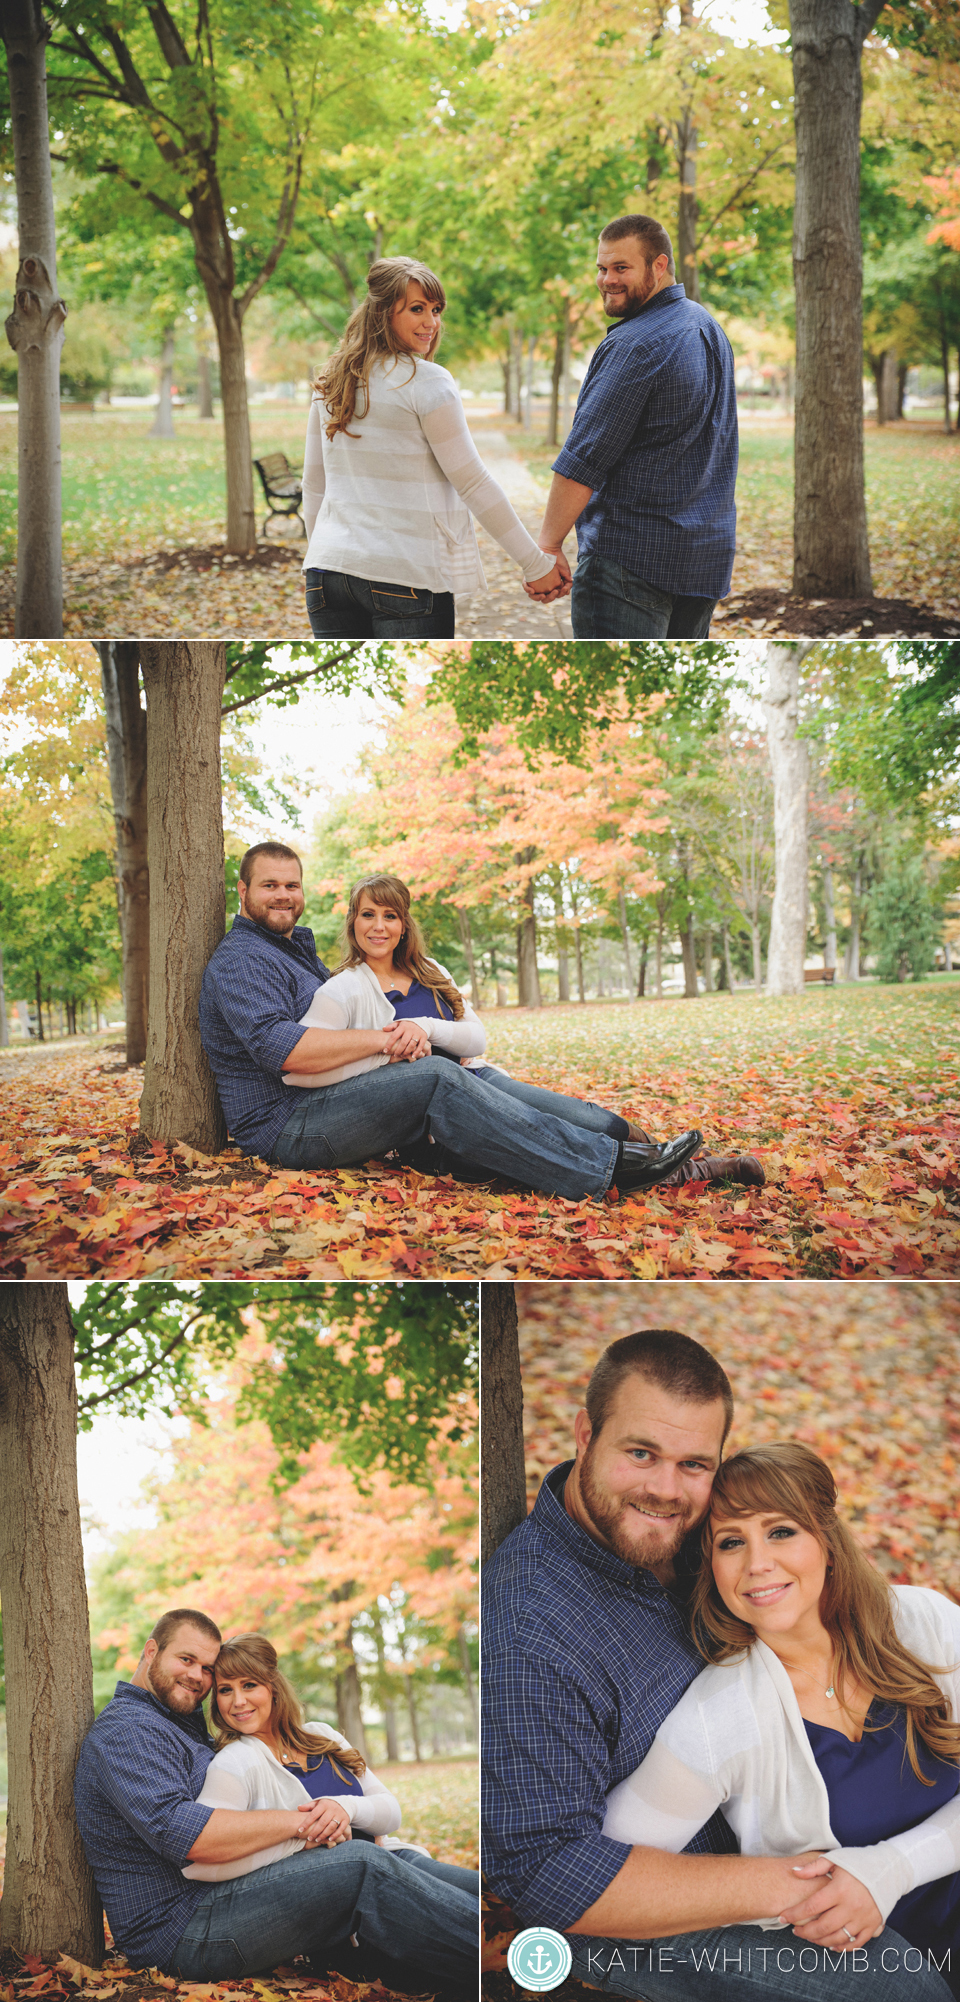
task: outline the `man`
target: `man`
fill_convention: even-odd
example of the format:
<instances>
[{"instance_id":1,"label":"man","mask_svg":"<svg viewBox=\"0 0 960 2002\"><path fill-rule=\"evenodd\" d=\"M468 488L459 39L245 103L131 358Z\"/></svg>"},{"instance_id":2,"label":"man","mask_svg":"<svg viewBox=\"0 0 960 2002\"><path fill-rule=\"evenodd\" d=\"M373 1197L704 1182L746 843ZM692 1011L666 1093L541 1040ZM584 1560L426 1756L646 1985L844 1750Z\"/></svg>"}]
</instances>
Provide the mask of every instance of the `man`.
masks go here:
<instances>
[{"instance_id":1,"label":"man","mask_svg":"<svg viewBox=\"0 0 960 2002\"><path fill-rule=\"evenodd\" d=\"M80 1751L75 1780L75 1806L80 1832L114 1938L134 1968L155 1966L186 1981L229 1981L267 1970L302 1953L323 1960L356 1934L362 1947L405 1975L404 1986L436 1985L468 1994L477 1979L476 1925L461 1900L450 1900L446 1887L373 1843L347 1841L327 1849L311 1831L326 1810L321 1799L301 1809L213 1810L197 1801L213 1751L200 1705L210 1689L222 1636L204 1613L181 1607L163 1615L152 1632L130 1683L119 1681L113 1698L92 1726ZM213 1884L181 1875L185 1863L227 1864L288 1839L305 1839L305 1849L281 1861Z\"/></svg>"},{"instance_id":2,"label":"man","mask_svg":"<svg viewBox=\"0 0 960 2002\"><path fill-rule=\"evenodd\" d=\"M716 602L730 587L735 544L735 480L739 456L733 354L720 326L676 282L671 241L659 222L635 213L608 224L598 242L597 281L611 326L592 359L579 396L572 429L554 465L554 476L539 543L565 567L562 543L576 522L579 555L570 608L575 639L706 638Z\"/></svg>"},{"instance_id":3,"label":"man","mask_svg":"<svg viewBox=\"0 0 960 2002\"><path fill-rule=\"evenodd\" d=\"M347 1167L393 1150L422 1172L476 1179L496 1173L576 1201L615 1186L622 1192L659 1183L693 1156L702 1139L695 1129L664 1145L630 1139L626 1120L623 1140L576 1125L577 1103L506 1078L497 1090L443 1056L432 1056L429 1040L413 1021L398 1020L382 1030L303 1028L301 1019L318 987L331 976L317 957L313 933L296 922L304 907L300 858L283 844L268 842L252 847L242 859L239 885L240 913L205 969L200 1002L201 1039L216 1078L228 1130L243 1149L288 1168ZM387 1058L387 1063L324 1088L289 1090L282 1075L321 1073L373 1057Z\"/></svg>"},{"instance_id":4,"label":"man","mask_svg":"<svg viewBox=\"0 0 960 2002\"><path fill-rule=\"evenodd\" d=\"M484 1814L486 1879L526 1926L545 1925L567 1934L575 1977L612 1992L657 2002L734 2002L768 1995L796 2002L847 2002L869 1964L871 1996L892 2002L901 1994L906 1943L887 1929L849 1965L824 1967L820 1950L801 1947L847 1873L806 1881L795 1874L796 1859L739 1856L729 1826L716 1814L681 1856L627 1845L601 1834L606 1794L641 1763L664 1719L703 1665L689 1634L684 1604L714 1477L732 1417L733 1399L725 1373L703 1346L672 1330L650 1330L615 1342L600 1359L575 1424L576 1457L547 1476L530 1517L507 1538L486 1568L483 1582ZM947 1990L935 1971L922 1970L912 1994L946 2002ZM786 1916L797 1932L768 1933L748 1924L760 1914Z\"/></svg>"}]
</instances>

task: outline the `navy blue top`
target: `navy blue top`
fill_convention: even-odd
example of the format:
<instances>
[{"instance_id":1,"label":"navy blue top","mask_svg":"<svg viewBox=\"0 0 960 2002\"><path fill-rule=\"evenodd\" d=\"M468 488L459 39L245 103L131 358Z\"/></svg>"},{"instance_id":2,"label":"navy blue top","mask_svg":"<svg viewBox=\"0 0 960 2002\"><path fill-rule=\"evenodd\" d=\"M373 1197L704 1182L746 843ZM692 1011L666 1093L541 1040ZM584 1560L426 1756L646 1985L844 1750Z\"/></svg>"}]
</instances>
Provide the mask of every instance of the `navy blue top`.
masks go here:
<instances>
[{"instance_id":1,"label":"navy blue top","mask_svg":"<svg viewBox=\"0 0 960 2002\"><path fill-rule=\"evenodd\" d=\"M435 991L413 980L406 997L397 989L388 990L385 997L393 1004L397 1018L432 1016L441 1019L452 1019L452 1011L441 1001ZM446 1057L458 1064L460 1059L449 1051L432 1045L432 1055Z\"/></svg>"},{"instance_id":2,"label":"navy blue top","mask_svg":"<svg viewBox=\"0 0 960 2002\"><path fill-rule=\"evenodd\" d=\"M932 1785L924 1786L915 1774L906 1753L905 1721L902 1711L874 1699L867 1716L865 1734L857 1744L832 1728L803 1720L816 1762L827 1789L831 1830L840 1845L855 1847L872 1845L918 1825L960 1792L960 1768L935 1758L924 1746L919 1747L920 1764ZM924 1949L960 1949L960 1876L954 1875L914 1889L899 1900L889 1915L887 1924L911 1944Z\"/></svg>"},{"instance_id":3,"label":"navy blue top","mask_svg":"<svg viewBox=\"0 0 960 2002\"><path fill-rule=\"evenodd\" d=\"M729 590L735 549L738 436L733 352L720 326L699 304L687 300L682 284L673 284L651 298L634 317L612 324L592 358L579 396L571 433L553 465L557 472L594 490L577 523L579 557L595 552L666 592L717 599Z\"/></svg>"},{"instance_id":4,"label":"navy blue top","mask_svg":"<svg viewBox=\"0 0 960 2002\"><path fill-rule=\"evenodd\" d=\"M314 1800L322 1796L352 1794L362 1796L363 1792L362 1784L356 1774L327 1754L317 1757L309 1756L307 1768L294 1764L288 1764L286 1769L296 1776ZM352 1839L375 1841L375 1837L370 1831L353 1828Z\"/></svg>"},{"instance_id":5,"label":"navy blue top","mask_svg":"<svg viewBox=\"0 0 960 2002\"><path fill-rule=\"evenodd\" d=\"M572 1462L555 1469L544 1482L531 1515L505 1539L483 1572L483 1798L486 1871L493 1891L507 1901L523 1924L545 1924L562 1930L580 1917L619 1873L631 1847L601 1834L608 1791L640 1765L659 1727L703 1665L689 1634L684 1600L646 1571L634 1568L592 1540L564 1510L563 1491ZM732 1832L718 1812L687 1846L691 1852L730 1853L737 1848Z\"/></svg>"},{"instance_id":6,"label":"navy blue top","mask_svg":"<svg viewBox=\"0 0 960 2002\"><path fill-rule=\"evenodd\" d=\"M199 1009L202 1044L215 1076L228 1131L243 1151L269 1160L295 1105L290 1088L282 1082L282 1065L305 1033L301 1020L318 988L331 976L318 958L312 930L296 925L288 938L274 933L240 913L209 961L203 977Z\"/></svg>"},{"instance_id":7,"label":"navy blue top","mask_svg":"<svg viewBox=\"0 0 960 2002\"><path fill-rule=\"evenodd\" d=\"M74 1801L78 1826L116 1944L136 1969L155 1965L165 1970L198 1902L209 1893L209 1883L185 1879L180 1872L213 1810L197 1803L213 1753L202 1709L185 1716L168 1711L151 1692L120 1680L111 1701L94 1722L81 1747L74 1780Z\"/></svg>"}]
</instances>

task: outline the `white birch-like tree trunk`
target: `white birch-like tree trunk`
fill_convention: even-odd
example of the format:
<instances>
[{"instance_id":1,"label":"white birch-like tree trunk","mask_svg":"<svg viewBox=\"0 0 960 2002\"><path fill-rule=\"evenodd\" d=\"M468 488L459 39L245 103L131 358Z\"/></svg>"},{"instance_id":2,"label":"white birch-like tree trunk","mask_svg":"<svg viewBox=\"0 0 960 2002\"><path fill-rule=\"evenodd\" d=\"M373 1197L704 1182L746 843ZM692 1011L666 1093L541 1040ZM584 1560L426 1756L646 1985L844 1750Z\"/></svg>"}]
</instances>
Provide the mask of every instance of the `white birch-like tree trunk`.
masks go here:
<instances>
[{"instance_id":1,"label":"white birch-like tree trunk","mask_svg":"<svg viewBox=\"0 0 960 2002\"><path fill-rule=\"evenodd\" d=\"M792 644L770 642L767 648L767 684L763 702L774 788L775 889L772 909L767 971L767 993L774 995L802 993L808 915L807 834L809 763L807 743L797 736L800 668L810 643Z\"/></svg>"},{"instance_id":2,"label":"white birch-like tree trunk","mask_svg":"<svg viewBox=\"0 0 960 2002\"><path fill-rule=\"evenodd\" d=\"M63 631L61 550L62 495L60 431L60 361L67 307L58 295L55 228L46 89L45 48L49 33L38 0L5 0L0 10L0 32L6 47L17 196L19 258L13 311L6 321L6 334L18 360L18 536L15 630L17 638L61 638Z\"/></svg>"},{"instance_id":3,"label":"white birch-like tree trunk","mask_svg":"<svg viewBox=\"0 0 960 2002\"><path fill-rule=\"evenodd\" d=\"M174 326L165 327L161 354L159 394L155 417L149 433L151 437L162 439L174 439L173 409Z\"/></svg>"}]
</instances>

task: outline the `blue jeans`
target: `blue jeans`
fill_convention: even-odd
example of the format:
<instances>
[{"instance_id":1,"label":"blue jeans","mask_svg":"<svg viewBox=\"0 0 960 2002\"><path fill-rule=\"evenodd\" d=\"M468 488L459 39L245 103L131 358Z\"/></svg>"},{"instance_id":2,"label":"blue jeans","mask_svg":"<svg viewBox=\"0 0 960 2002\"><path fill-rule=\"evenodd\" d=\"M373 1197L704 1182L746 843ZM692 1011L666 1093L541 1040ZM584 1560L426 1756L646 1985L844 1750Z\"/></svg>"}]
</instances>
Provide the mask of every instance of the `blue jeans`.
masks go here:
<instances>
[{"instance_id":1,"label":"blue jeans","mask_svg":"<svg viewBox=\"0 0 960 2002\"><path fill-rule=\"evenodd\" d=\"M479 1872L460 1866L444 1863L432 1857L425 1856L415 1849L400 1847L390 1852L413 1867L445 1883L452 1884L473 1897L479 1898L481 1885Z\"/></svg>"},{"instance_id":2,"label":"blue jeans","mask_svg":"<svg viewBox=\"0 0 960 2002\"><path fill-rule=\"evenodd\" d=\"M412 1063L398 1062L324 1088L291 1089L292 1112L276 1143L272 1159L287 1169L352 1167L394 1149L424 1172L461 1174L468 1179L496 1174L574 1201L604 1193L611 1183L617 1158L617 1141L604 1131L594 1131L524 1103L520 1094L492 1088L443 1056L429 1056Z\"/></svg>"},{"instance_id":3,"label":"blue jeans","mask_svg":"<svg viewBox=\"0 0 960 2002\"><path fill-rule=\"evenodd\" d=\"M716 599L672 594L650 584L612 560L591 552L578 561L573 583L571 603L572 630L575 639L657 639L661 638L694 639L707 637Z\"/></svg>"},{"instance_id":4,"label":"blue jeans","mask_svg":"<svg viewBox=\"0 0 960 2002\"><path fill-rule=\"evenodd\" d=\"M453 638L455 633L455 605L453 593L436 593L402 584L373 582L347 574L310 568L306 573L306 610L313 634L316 638L341 637L395 639Z\"/></svg>"},{"instance_id":5,"label":"blue jeans","mask_svg":"<svg viewBox=\"0 0 960 2002\"><path fill-rule=\"evenodd\" d=\"M629 1124L623 1117L601 1105L556 1093L513 1078L491 1065L473 1068L472 1075L502 1093L543 1112L549 1113L585 1130L606 1134L618 1141L627 1140L629 1133Z\"/></svg>"},{"instance_id":6,"label":"blue jeans","mask_svg":"<svg viewBox=\"0 0 960 2002\"><path fill-rule=\"evenodd\" d=\"M859 2002L862 1994L872 2002L949 2002L951 1990L926 1954L888 1928L876 1939L844 1955L799 1941L789 1929L774 1933L755 1926L735 1926L650 1941L602 1939L576 1934L566 1935L573 1954L571 1977L596 1987L603 1993L643 1998L643 2002Z\"/></svg>"},{"instance_id":7,"label":"blue jeans","mask_svg":"<svg viewBox=\"0 0 960 2002\"><path fill-rule=\"evenodd\" d=\"M185 1981L233 1981L267 1971L301 1953L319 1957L358 1936L362 1948L406 1969L409 1987L438 1984L462 1987L464 1995L475 1993L478 1977L479 1900L369 1842L347 1842L329 1849L303 1850L283 1861L212 1886L196 1908L170 1959L170 1971Z\"/></svg>"}]
</instances>

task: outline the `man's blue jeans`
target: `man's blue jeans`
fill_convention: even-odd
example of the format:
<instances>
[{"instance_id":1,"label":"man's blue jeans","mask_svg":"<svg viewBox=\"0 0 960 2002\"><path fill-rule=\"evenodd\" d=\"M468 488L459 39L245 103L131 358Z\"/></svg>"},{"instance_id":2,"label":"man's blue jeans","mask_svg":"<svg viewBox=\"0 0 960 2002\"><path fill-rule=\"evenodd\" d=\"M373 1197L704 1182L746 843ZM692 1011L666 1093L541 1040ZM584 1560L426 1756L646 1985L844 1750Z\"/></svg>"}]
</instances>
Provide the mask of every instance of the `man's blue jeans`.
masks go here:
<instances>
[{"instance_id":1,"label":"man's blue jeans","mask_svg":"<svg viewBox=\"0 0 960 2002\"><path fill-rule=\"evenodd\" d=\"M650 584L615 562L591 552L578 561L573 583L571 603L572 630L575 639L663 638L694 639L707 637L716 599L672 594Z\"/></svg>"},{"instance_id":2,"label":"man's blue jeans","mask_svg":"<svg viewBox=\"0 0 960 2002\"><path fill-rule=\"evenodd\" d=\"M603 1939L576 1934L566 1935L574 1957L570 1976L598 1988L602 1993L642 1998L644 2002L768 2002L861 2002L950 2002L951 1989L925 1953L888 1928L876 1939L844 1955L802 1942L788 1929L772 1933L755 1926L735 1926L650 1941Z\"/></svg>"},{"instance_id":3,"label":"man's blue jeans","mask_svg":"<svg viewBox=\"0 0 960 2002\"><path fill-rule=\"evenodd\" d=\"M198 1906L171 1956L170 1971L184 1981L237 1981L308 1953L315 1961L357 1935L362 1948L408 1970L410 1988L433 1984L460 1988L465 1996L475 1994L478 1981L478 1898L411 1865L373 1843L357 1841L301 1852L241 1877L212 1885Z\"/></svg>"},{"instance_id":4,"label":"man's blue jeans","mask_svg":"<svg viewBox=\"0 0 960 2002\"><path fill-rule=\"evenodd\" d=\"M617 1156L617 1141L606 1133L538 1109L522 1100L530 1086L508 1093L490 1086L444 1056L430 1056L412 1063L398 1062L324 1088L291 1089L291 1114L274 1148L273 1160L290 1169L350 1167L394 1150L424 1172L460 1174L468 1179L495 1174L574 1201L604 1193L611 1183ZM563 1101L570 1110L578 1101Z\"/></svg>"}]
</instances>

